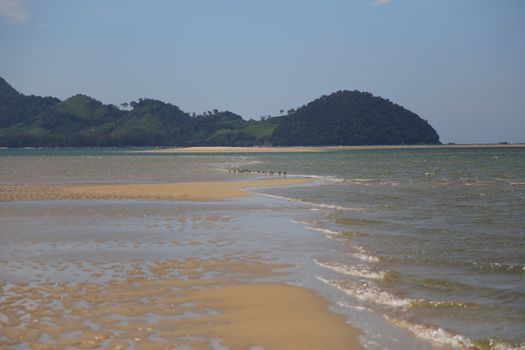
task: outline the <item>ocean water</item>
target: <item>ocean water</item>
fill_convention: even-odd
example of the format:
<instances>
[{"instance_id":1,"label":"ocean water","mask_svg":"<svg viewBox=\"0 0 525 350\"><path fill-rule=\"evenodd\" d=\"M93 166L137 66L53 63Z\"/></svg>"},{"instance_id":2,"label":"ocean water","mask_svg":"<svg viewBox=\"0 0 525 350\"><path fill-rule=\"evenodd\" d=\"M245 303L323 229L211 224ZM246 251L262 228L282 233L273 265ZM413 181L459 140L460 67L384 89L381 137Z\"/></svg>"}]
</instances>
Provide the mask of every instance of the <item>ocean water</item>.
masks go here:
<instances>
[{"instance_id":1,"label":"ocean water","mask_svg":"<svg viewBox=\"0 0 525 350\"><path fill-rule=\"evenodd\" d=\"M0 183L157 182L240 179L264 176L261 171L286 171L289 176L307 176L315 179L314 184L281 188L249 189L256 197L205 203L146 201L72 201L0 203L1 243L0 277L5 280L33 273L36 268L26 264L31 256L60 261L96 255L101 259L121 257L169 256L173 254L208 256L257 252L271 260L291 263L297 266L284 281L315 289L330 300L334 311L345 314L351 324L363 330L362 342L366 349L525 349L525 148L474 148L456 149L355 150L300 154L144 155L115 150L0 150ZM180 248L170 243L174 240L200 239L203 243ZM232 168L250 169L252 173L232 174L227 171ZM205 216L227 218L210 224ZM38 273L57 276L52 270Z\"/></svg>"},{"instance_id":2,"label":"ocean water","mask_svg":"<svg viewBox=\"0 0 525 350\"><path fill-rule=\"evenodd\" d=\"M324 283L347 294L339 303L368 308L382 315L389 322L433 343L462 348L525 349L525 149L473 149L368 150L296 155L271 155L255 157L261 167L284 169L291 174L315 176L319 179L319 186L266 190L266 194L310 204L324 211L322 215L308 219L302 224L332 237L344 237L338 250L345 253L344 258L328 255L315 261L330 275L320 277Z\"/></svg>"}]
</instances>

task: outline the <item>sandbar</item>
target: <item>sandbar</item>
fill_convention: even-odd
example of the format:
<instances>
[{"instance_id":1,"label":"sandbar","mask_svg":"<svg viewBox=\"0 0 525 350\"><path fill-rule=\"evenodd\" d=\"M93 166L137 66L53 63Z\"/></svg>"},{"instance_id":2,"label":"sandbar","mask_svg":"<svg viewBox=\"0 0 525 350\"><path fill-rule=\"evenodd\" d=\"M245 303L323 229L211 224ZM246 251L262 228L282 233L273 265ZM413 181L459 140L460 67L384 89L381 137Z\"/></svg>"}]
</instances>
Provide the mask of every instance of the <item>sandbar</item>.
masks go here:
<instances>
[{"instance_id":1,"label":"sandbar","mask_svg":"<svg viewBox=\"0 0 525 350\"><path fill-rule=\"evenodd\" d=\"M217 147L195 147L173 148L163 148L139 151L141 153L293 153L316 152L322 152L322 147L225 147L219 146Z\"/></svg>"},{"instance_id":2,"label":"sandbar","mask_svg":"<svg viewBox=\"0 0 525 350\"><path fill-rule=\"evenodd\" d=\"M314 153L331 151L356 150L378 150L401 149L452 149L456 148L460 149L467 148L525 148L525 144L448 144L446 145L374 145L352 146L309 146L287 147L192 147L170 148L161 148L148 150L134 151L140 153L186 153L190 154L221 153Z\"/></svg>"},{"instance_id":3,"label":"sandbar","mask_svg":"<svg viewBox=\"0 0 525 350\"><path fill-rule=\"evenodd\" d=\"M229 198L252 196L252 194L242 190L246 188L295 185L311 183L313 179L303 178L283 178L278 178L238 181L193 182L179 183L158 183L148 184L144 183L122 184L73 184L29 185L0 185L0 201L41 200L99 199L135 199L158 200L177 200L208 201Z\"/></svg>"}]
</instances>

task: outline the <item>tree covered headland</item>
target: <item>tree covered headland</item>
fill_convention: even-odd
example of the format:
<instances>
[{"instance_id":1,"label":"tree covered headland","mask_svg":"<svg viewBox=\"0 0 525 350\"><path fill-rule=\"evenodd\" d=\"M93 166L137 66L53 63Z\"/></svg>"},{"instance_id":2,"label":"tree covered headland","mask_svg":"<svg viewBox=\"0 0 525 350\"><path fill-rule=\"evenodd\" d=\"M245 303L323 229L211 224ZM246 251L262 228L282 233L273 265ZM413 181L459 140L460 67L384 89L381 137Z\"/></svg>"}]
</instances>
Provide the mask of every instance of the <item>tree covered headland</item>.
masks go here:
<instances>
[{"instance_id":1,"label":"tree covered headland","mask_svg":"<svg viewBox=\"0 0 525 350\"><path fill-rule=\"evenodd\" d=\"M281 146L312 145L433 144L440 142L435 130L423 119L402 107L382 98L358 91L338 91L328 96L324 96L284 115L253 120L246 120L232 112L214 110L197 115L184 112L177 106L153 99L142 99L117 106L104 104L88 96L78 94L63 101L52 97L29 96L21 94L0 77L0 147L78 147L101 146L107 147L134 146L244 146L267 145Z\"/></svg>"}]
</instances>

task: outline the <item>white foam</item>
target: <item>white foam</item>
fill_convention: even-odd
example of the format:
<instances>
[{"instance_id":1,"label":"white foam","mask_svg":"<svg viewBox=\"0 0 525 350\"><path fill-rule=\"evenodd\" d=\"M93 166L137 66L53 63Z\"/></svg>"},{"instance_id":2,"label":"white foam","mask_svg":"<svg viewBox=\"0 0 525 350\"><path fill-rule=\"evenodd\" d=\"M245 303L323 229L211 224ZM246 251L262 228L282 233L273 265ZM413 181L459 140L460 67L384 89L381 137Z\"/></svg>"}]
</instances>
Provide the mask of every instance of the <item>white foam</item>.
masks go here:
<instances>
[{"instance_id":1,"label":"white foam","mask_svg":"<svg viewBox=\"0 0 525 350\"><path fill-rule=\"evenodd\" d=\"M376 263L381 261L376 257L369 255L357 253L353 254L352 255L352 256L363 261L370 262L372 262Z\"/></svg>"},{"instance_id":2,"label":"white foam","mask_svg":"<svg viewBox=\"0 0 525 350\"><path fill-rule=\"evenodd\" d=\"M314 260L316 264L322 267L344 275L354 276L368 279L381 280L384 278L384 272L374 272L367 269L363 267L354 267L350 266L340 263L331 263L321 262L317 260Z\"/></svg>"},{"instance_id":3,"label":"white foam","mask_svg":"<svg viewBox=\"0 0 525 350\"><path fill-rule=\"evenodd\" d=\"M356 178L352 179L352 181L360 183L358 182L369 182L373 181L373 179L363 178Z\"/></svg>"},{"instance_id":4,"label":"white foam","mask_svg":"<svg viewBox=\"0 0 525 350\"><path fill-rule=\"evenodd\" d=\"M412 304L412 300L399 298L388 292L364 283L358 284L347 281L332 281L319 276L316 278L324 283L358 299L372 302L393 307L409 308Z\"/></svg>"},{"instance_id":5,"label":"white foam","mask_svg":"<svg viewBox=\"0 0 525 350\"><path fill-rule=\"evenodd\" d=\"M375 256L370 254L366 249L360 246L356 245L352 247L359 252L355 253L354 253L350 255L358 259L366 262L379 263L380 259L379 258Z\"/></svg>"},{"instance_id":6,"label":"white foam","mask_svg":"<svg viewBox=\"0 0 525 350\"><path fill-rule=\"evenodd\" d=\"M496 341L492 341L494 342L491 342L491 349L494 350L525 350L525 344L522 344L515 346L509 344Z\"/></svg>"},{"instance_id":7,"label":"white foam","mask_svg":"<svg viewBox=\"0 0 525 350\"><path fill-rule=\"evenodd\" d=\"M326 181L332 183L339 183L346 182L346 179L340 178L333 176L312 175L297 174L290 174L290 176L304 178L311 178Z\"/></svg>"},{"instance_id":8,"label":"white foam","mask_svg":"<svg viewBox=\"0 0 525 350\"><path fill-rule=\"evenodd\" d=\"M329 229L321 228L313 226L306 226L306 229L313 231L322 233L326 235L332 236L336 236L341 235L341 232L335 231Z\"/></svg>"},{"instance_id":9,"label":"white foam","mask_svg":"<svg viewBox=\"0 0 525 350\"><path fill-rule=\"evenodd\" d=\"M302 199L297 198L293 198L282 196L262 193L258 192L254 192L255 194L266 197L271 198L283 200L293 202L301 203L310 206L327 209L332 209L344 211L360 211L365 210L362 208L352 208L341 206L329 204L321 203L317 203L306 201Z\"/></svg>"},{"instance_id":10,"label":"white foam","mask_svg":"<svg viewBox=\"0 0 525 350\"><path fill-rule=\"evenodd\" d=\"M373 312L373 310L369 308L363 306L355 305L351 305L347 303L341 301L337 303L341 307L353 309L359 311L366 311Z\"/></svg>"},{"instance_id":11,"label":"white foam","mask_svg":"<svg viewBox=\"0 0 525 350\"><path fill-rule=\"evenodd\" d=\"M444 346L445 345L451 346L457 349L475 349L474 345L471 340L463 336L451 333L440 328L433 328L415 324L404 321L392 319L387 316L384 316L389 322L401 328L403 328L409 331L417 337L438 345Z\"/></svg>"},{"instance_id":12,"label":"white foam","mask_svg":"<svg viewBox=\"0 0 525 350\"><path fill-rule=\"evenodd\" d=\"M415 324L402 320L398 320L390 318L384 314L384 318L389 322L399 327L407 330L419 338L440 346L449 346L458 349L465 350L482 349L476 345L473 341L463 335L455 334L441 328L437 328ZM525 344L513 345L497 340L491 340L489 345L491 350L525 350Z\"/></svg>"},{"instance_id":13,"label":"white foam","mask_svg":"<svg viewBox=\"0 0 525 350\"><path fill-rule=\"evenodd\" d=\"M289 219L290 222L296 224L306 225L310 225L310 223L306 221L300 221L292 219Z\"/></svg>"},{"instance_id":14,"label":"white foam","mask_svg":"<svg viewBox=\"0 0 525 350\"><path fill-rule=\"evenodd\" d=\"M337 236L341 236L342 232L332 230L318 227L314 226L314 224L310 222L304 221L298 221L291 219L289 220L291 223L304 225L307 230L318 232L322 233L329 238L333 238Z\"/></svg>"}]
</instances>

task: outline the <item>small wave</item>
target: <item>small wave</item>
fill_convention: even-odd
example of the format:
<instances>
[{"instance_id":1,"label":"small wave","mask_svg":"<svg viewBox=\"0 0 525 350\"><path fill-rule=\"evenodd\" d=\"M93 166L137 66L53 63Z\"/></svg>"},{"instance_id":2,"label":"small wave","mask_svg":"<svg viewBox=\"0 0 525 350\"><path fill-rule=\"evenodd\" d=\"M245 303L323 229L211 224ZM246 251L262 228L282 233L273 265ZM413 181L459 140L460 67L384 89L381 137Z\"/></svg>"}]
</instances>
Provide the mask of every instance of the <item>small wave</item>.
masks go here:
<instances>
[{"instance_id":1,"label":"small wave","mask_svg":"<svg viewBox=\"0 0 525 350\"><path fill-rule=\"evenodd\" d=\"M304 225L305 229L312 231L319 232L332 237L332 238L338 236L341 238L343 237L350 238L354 236L354 234L355 233L346 231L340 232L342 231L336 231L315 226L315 222L301 221L294 220L292 219L288 219L291 223Z\"/></svg>"},{"instance_id":2,"label":"small wave","mask_svg":"<svg viewBox=\"0 0 525 350\"><path fill-rule=\"evenodd\" d=\"M400 183L395 181L381 181L380 183L381 185L385 185L394 186L395 187L400 185Z\"/></svg>"},{"instance_id":3,"label":"small wave","mask_svg":"<svg viewBox=\"0 0 525 350\"><path fill-rule=\"evenodd\" d=\"M373 179L365 178L355 178L350 181L359 182L369 182L374 181Z\"/></svg>"},{"instance_id":4,"label":"small wave","mask_svg":"<svg viewBox=\"0 0 525 350\"><path fill-rule=\"evenodd\" d=\"M292 219L289 219L290 222L295 224L306 225L304 226L309 226L313 224L312 222L304 221L300 221Z\"/></svg>"},{"instance_id":5,"label":"small wave","mask_svg":"<svg viewBox=\"0 0 525 350\"><path fill-rule=\"evenodd\" d=\"M338 304L338 305L345 308L348 308L360 311L367 311L372 312L373 310L369 308L363 306L357 305L351 305L347 303L340 301L336 303Z\"/></svg>"},{"instance_id":6,"label":"small wave","mask_svg":"<svg viewBox=\"0 0 525 350\"><path fill-rule=\"evenodd\" d=\"M450 290L463 291L468 290L471 288L469 286L460 282L454 281L435 279L425 279L421 281L421 285L424 287L429 288L445 290Z\"/></svg>"},{"instance_id":7,"label":"small wave","mask_svg":"<svg viewBox=\"0 0 525 350\"><path fill-rule=\"evenodd\" d=\"M478 263L476 262L472 264L480 270L486 272L502 272L521 273L525 273L525 265L517 264L517 265L494 262L484 263Z\"/></svg>"},{"instance_id":8,"label":"small wave","mask_svg":"<svg viewBox=\"0 0 525 350\"><path fill-rule=\"evenodd\" d=\"M385 315L384 314L385 319L392 324L407 330L419 338L440 346L450 346L457 349L466 350L525 350L525 343L513 344L499 339L477 340L474 341L462 335L453 333L444 329L420 325L401 320L392 319Z\"/></svg>"},{"instance_id":9,"label":"small wave","mask_svg":"<svg viewBox=\"0 0 525 350\"><path fill-rule=\"evenodd\" d=\"M387 321L401 328L408 330L417 337L425 340L437 345L446 346L451 346L457 349L476 349L475 344L469 339L461 335L453 334L440 328L435 328L414 324L406 321L393 319L386 316L384 316Z\"/></svg>"},{"instance_id":10,"label":"small wave","mask_svg":"<svg viewBox=\"0 0 525 350\"><path fill-rule=\"evenodd\" d=\"M412 301L412 305L418 307L442 308L465 308L479 306L479 305L474 303L457 301L449 300L434 300L418 299Z\"/></svg>"},{"instance_id":11,"label":"small wave","mask_svg":"<svg viewBox=\"0 0 525 350\"><path fill-rule=\"evenodd\" d=\"M331 220L333 220L336 224L349 225L355 226L358 225L367 225L380 224L381 222L382 221L357 218L351 218L340 216L331 216Z\"/></svg>"},{"instance_id":12,"label":"small wave","mask_svg":"<svg viewBox=\"0 0 525 350\"><path fill-rule=\"evenodd\" d=\"M369 255L365 254L357 253L353 253L352 256L363 261L372 262L376 263L380 262L380 259L374 256Z\"/></svg>"},{"instance_id":13,"label":"small wave","mask_svg":"<svg viewBox=\"0 0 525 350\"><path fill-rule=\"evenodd\" d=\"M378 257L373 255L367 250L364 247L356 245L352 247L358 252L350 255L360 260L368 262L378 263L382 261L382 259Z\"/></svg>"},{"instance_id":14,"label":"small wave","mask_svg":"<svg viewBox=\"0 0 525 350\"><path fill-rule=\"evenodd\" d=\"M308 178L312 178L314 179L326 181L332 183L340 183L345 182L348 180L341 178L340 178L333 176L310 175L298 174L291 174L289 175L295 177Z\"/></svg>"},{"instance_id":15,"label":"small wave","mask_svg":"<svg viewBox=\"0 0 525 350\"><path fill-rule=\"evenodd\" d=\"M306 226L305 228L309 230L322 233L326 235L334 236L338 236L342 234L342 232L334 231L329 229L321 228L313 226Z\"/></svg>"},{"instance_id":16,"label":"small wave","mask_svg":"<svg viewBox=\"0 0 525 350\"><path fill-rule=\"evenodd\" d=\"M518 344L511 344L504 341L493 339L491 339L487 341L491 350L525 350L525 345L524 343Z\"/></svg>"},{"instance_id":17,"label":"small wave","mask_svg":"<svg viewBox=\"0 0 525 350\"><path fill-rule=\"evenodd\" d=\"M304 221L297 221L292 219L288 220L292 223L296 224L300 224L304 226L307 230L323 233L326 238L338 240L343 240L343 235L345 235L345 233L317 227L313 226L313 223L308 222Z\"/></svg>"},{"instance_id":18,"label":"small wave","mask_svg":"<svg viewBox=\"0 0 525 350\"><path fill-rule=\"evenodd\" d=\"M386 274L383 272L374 272L362 267L360 268L356 267L352 267L341 263L335 263L321 262L317 260L314 260L315 263L321 267L346 275L354 276L359 277L370 279L378 280L382 280Z\"/></svg>"},{"instance_id":19,"label":"small wave","mask_svg":"<svg viewBox=\"0 0 525 350\"><path fill-rule=\"evenodd\" d=\"M407 308L412 305L412 299L407 299L399 298L388 292L375 287L371 286L366 283L356 283L348 281L339 281L329 280L318 275L317 279L322 282L358 299L388 306Z\"/></svg>"},{"instance_id":20,"label":"small wave","mask_svg":"<svg viewBox=\"0 0 525 350\"><path fill-rule=\"evenodd\" d=\"M298 198L293 198L282 196L263 193L258 192L254 192L258 195L260 195L265 197L283 200L293 202L301 203L306 205L315 207L319 208L330 209L345 211L358 211L365 210L362 208L352 208L341 206L322 203L316 203L308 201Z\"/></svg>"}]
</instances>

